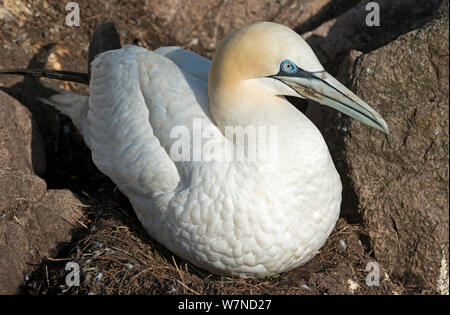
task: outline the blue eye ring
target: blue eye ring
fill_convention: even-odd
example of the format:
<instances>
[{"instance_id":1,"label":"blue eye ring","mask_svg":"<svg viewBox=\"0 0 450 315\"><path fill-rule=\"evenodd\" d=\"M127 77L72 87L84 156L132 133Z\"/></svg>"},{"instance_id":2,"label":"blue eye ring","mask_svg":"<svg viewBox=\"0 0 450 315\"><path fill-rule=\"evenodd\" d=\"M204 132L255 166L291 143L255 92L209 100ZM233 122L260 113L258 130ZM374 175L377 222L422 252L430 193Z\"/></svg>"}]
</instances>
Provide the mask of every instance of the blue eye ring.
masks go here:
<instances>
[{"instance_id":1,"label":"blue eye ring","mask_svg":"<svg viewBox=\"0 0 450 315\"><path fill-rule=\"evenodd\" d=\"M298 67L292 62L290 60L286 60L282 62L280 67L283 72L290 74L295 73L298 71Z\"/></svg>"}]
</instances>

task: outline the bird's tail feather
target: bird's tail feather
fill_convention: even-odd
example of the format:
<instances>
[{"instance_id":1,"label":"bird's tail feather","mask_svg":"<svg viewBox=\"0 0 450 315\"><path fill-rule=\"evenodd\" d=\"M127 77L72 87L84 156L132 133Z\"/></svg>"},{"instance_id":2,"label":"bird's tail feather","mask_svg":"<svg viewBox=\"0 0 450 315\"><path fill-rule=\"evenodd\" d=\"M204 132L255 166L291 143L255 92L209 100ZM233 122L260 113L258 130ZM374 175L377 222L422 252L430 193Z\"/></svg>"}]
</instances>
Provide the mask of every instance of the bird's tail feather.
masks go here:
<instances>
[{"instance_id":1,"label":"bird's tail feather","mask_svg":"<svg viewBox=\"0 0 450 315\"><path fill-rule=\"evenodd\" d=\"M47 104L53 107L58 110L63 114L71 118L73 123L83 137L88 147L90 147L90 135L87 120L88 109L89 103L89 96L80 95L52 85L47 83L43 83L43 85L57 93L47 98L39 98L42 102Z\"/></svg>"},{"instance_id":2,"label":"bird's tail feather","mask_svg":"<svg viewBox=\"0 0 450 315\"><path fill-rule=\"evenodd\" d=\"M77 94L72 92L47 83L42 84L47 88L52 90L57 93L47 98L37 98L46 104L50 105L58 110L62 113L72 118L73 112L73 107L78 107L82 105L88 101L88 96Z\"/></svg>"},{"instance_id":3,"label":"bird's tail feather","mask_svg":"<svg viewBox=\"0 0 450 315\"><path fill-rule=\"evenodd\" d=\"M90 138L87 121L88 103L88 96L80 95L60 88L45 82L41 82L44 86L56 92L57 93L47 98L38 98L43 102L55 108L65 115L69 116L77 129L82 135L87 145L90 147ZM69 71L65 71L42 69L11 69L9 70L0 70L0 74L29 76L36 77L43 77L81 83L89 85L88 74Z\"/></svg>"},{"instance_id":4,"label":"bird's tail feather","mask_svg":"<svg viewBox=\"0 0 450 315\"><path fill-rule=\"evenodd\" d=\"M59 70L39 69L10 69L6 70L0 70L0 74L17 75L29 76L34 77L43 77L62 80L67 81L80 83L88 85L89 84L88 75L89 74L70 71Z\"/></svg>"}]
</instances>

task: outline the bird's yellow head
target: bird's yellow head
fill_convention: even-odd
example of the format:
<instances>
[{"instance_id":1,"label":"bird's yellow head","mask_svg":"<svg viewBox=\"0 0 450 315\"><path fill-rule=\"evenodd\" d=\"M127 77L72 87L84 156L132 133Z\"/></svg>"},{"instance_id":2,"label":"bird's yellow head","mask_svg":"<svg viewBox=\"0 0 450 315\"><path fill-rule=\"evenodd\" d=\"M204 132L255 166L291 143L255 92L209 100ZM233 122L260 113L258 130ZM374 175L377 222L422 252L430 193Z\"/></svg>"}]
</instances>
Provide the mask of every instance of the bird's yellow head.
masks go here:
<instances>
[{"instance_id":1,"label":"bird's yellow head","mask_svg":"<svg viewBox=\"0 0 450 315\"><path fill-rule=\"evenodd\" d=\"M276 104L280 97L289 96L311 99L323 104L334 108L364 123L383 131L388 132L387 125L379 114L368 105L326 72L309 45L293 30L283 25L269 22L258 22L243 28L227 36L219 45L210 68L208 89L212 114L219 126L224 123L237 124L242 120L239 115L249 115L257 110L269 110L274 106L261 109L260 104Z\"/></svg>"},{"instance_id":2,"label":"bird's yellow head","mask_svg":"<svg viewBox=\"0 0 450 315\"><path fill-rule=\"evenodd\" d=\"M289 60L305 70L312 71L321 71L323 68L312 50L306 42L293 30L283 25L269 22L259 22L250 25L230 34L222 41L218 47L211 66L210 79L214 79L209 85L216 83L225 84L232 84L244 80L270 76L278 73L281 63L285 60Z\"/></svg>"}]
</instances>

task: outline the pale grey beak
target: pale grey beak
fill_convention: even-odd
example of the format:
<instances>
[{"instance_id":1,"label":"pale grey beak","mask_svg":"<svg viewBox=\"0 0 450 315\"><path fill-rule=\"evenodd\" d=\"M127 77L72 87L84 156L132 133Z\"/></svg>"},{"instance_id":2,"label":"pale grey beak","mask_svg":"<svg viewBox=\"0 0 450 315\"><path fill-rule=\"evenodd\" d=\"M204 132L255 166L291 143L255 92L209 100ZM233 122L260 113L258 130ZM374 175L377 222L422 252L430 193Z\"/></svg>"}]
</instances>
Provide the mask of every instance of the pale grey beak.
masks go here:
<instances>
[{"instance_id":1,"label":"pale grey beak","mask_svg":"<svg viewBox=\"0 0 450 315\"><path fill-rule=\"evenodd\" d=\"M302 98L310 99L333 108L365 124L375 128L388 134L389 130L387 125L383 118L372 108L328 73L324 71L318 72L310 72L302 71L298 75L286 76L272 76L293 88Z\"/></svg>"}]
</instances>

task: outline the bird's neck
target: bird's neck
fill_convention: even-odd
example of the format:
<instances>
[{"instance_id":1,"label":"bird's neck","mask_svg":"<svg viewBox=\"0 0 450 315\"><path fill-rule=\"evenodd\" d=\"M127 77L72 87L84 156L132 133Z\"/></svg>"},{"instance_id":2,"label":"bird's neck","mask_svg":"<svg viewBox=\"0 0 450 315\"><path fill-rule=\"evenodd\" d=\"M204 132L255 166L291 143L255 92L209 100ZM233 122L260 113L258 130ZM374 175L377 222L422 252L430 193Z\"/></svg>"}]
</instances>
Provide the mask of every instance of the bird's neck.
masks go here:
<instances>
[{"instance_id":1,"label":"bird's neck","mask_svg":"<svg viewBox=\"0 0 450 315\"><path fill-rule=\"evenodd\" d=\"M291 136L296 138L308 135L302 129L316 128L308 119L283 97L272 95L262 90L256 81L249 80L240 84L229 85L219 88L213 87L209 89L209 97L210 111L215 123L224 135L226 135L226 128L257 128L264 127L268 129L273 128L277 128L282 139L285 137L292 142Z\"/></svg>"},{"instance_id":2,"label":"bird's neck","mask_svg":"<svg viewBox=\"0 0 450 315\"><path fill-rule=\"evenodd\" d=\"M267 94L252 86L251 82L244 82L239 84L227 84L226 86L214 87L209 87L209 98L210 110L216 124L225 135L225 127L242 127L244 128L252 126L256 127L261 126L280 126L289 114L291 105L285 100L279 97Z\"/></svg>"},{"instance_id":3,"label":"bird's neck","mask_svg":"<svg viewBox=\"0 0 450 315\"><path fill-rule=\"evenodd\" d=\"M256 93L247 86L242 87L228 87L225 93L210 91L210 110L217 126L230 141L236 143L232 137L236 135L226 131L241 128L247 138L253 132L257 137L255 144L257 152L266 152L275 145L277 149L276 158L284 164L289 164L294 161L298 164L307 160L309 156L321 155L328 152L321 134L308 118L306 117L284 98L266 94L262 91ZM261 141L260 135L266 137ZM249 149L246 142L245 150Z\"/></svg>"}]
</instances>

